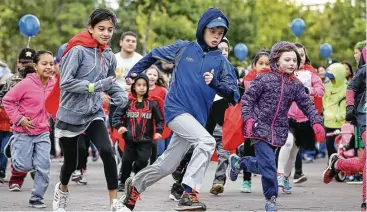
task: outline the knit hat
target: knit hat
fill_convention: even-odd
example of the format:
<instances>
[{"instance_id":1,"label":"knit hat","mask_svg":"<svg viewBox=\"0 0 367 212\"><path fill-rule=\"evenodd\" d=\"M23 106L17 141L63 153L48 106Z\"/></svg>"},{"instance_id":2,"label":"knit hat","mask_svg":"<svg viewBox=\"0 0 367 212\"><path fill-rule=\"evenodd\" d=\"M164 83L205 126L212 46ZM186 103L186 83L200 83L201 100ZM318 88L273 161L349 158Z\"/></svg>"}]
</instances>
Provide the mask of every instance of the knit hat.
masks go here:
<instances>
[{"instance_id":1,"label":"knit hat","mask_svg":"<svg viewBox=\"0 0 367 212\"><path fill-rule=\"evenodd\" d=\"M33 59L36 53L36 51L30 48L25 48L21 50L19 55L18 58L19 62L22 63L33 63Z\"/></svg>"}]
</instances>

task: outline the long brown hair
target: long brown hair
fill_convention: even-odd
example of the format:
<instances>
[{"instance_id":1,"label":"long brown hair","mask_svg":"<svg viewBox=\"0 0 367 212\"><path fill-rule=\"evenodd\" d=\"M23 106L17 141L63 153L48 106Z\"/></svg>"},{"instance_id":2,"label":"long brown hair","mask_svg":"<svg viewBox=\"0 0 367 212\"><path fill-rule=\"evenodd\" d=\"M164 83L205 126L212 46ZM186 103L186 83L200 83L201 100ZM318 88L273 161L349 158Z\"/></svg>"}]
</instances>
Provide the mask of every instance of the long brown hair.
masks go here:
<instances>
[{"instance_id":1,"label":"long brown hair","mask_svg":"<svg viewBox=\"0 0 367 212\"><path fill-rule=\"evenodd\" d=\"M156 84L157 85L161 87L167 88L168 87L161 73L160 72L159 68L155 65L153 65L149 67L145 72L146 75L148 73L146 72L150 69L155 69L157 71L158 77Z\"/></svg>"}]
</instances>

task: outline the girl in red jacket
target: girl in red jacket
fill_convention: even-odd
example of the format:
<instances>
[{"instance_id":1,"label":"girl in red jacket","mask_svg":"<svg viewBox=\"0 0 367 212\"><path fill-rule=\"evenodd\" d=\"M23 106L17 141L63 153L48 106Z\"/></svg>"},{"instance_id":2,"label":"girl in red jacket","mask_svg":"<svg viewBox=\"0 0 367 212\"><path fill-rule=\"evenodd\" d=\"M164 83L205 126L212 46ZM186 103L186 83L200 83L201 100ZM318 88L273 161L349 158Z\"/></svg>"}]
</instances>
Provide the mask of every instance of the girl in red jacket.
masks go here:
<instances>
[{"instance_id":1,"label":"girl in red jacket","mask_svg":"<svg viewBox=\"0 0 367 212\"><path fill-rule=\"evenodd\" d=\"M160 98L163 100L164 100L167 92L166 89L167 86L162 77L157 66L153 65L151 67L147 69L145 73L149 79L149 96L155 96Z\"/></svg>"},{"instance_id":2,"label":"girl in red jacket","mask_svg":"<svg viewBox=\"0 0 367 212\"><path fill-rule=\"evenodd\" d=\"M161 74L157 66L153 65L144 72L147 76L149 80L149 90L148 95L152 97L153 96L158 97L164 101L167 91L166 92L166 87L167 87L165 82L161 75ZM169 139L165 139L168 141L163 140L155 142L152 142L152 153L150 159L150 164L152 164L156 161L158 153L158 149L157 142L164 142L168 144L164 146L165 150L167 145L168 146Z\"/></svg>"}]
</instances>

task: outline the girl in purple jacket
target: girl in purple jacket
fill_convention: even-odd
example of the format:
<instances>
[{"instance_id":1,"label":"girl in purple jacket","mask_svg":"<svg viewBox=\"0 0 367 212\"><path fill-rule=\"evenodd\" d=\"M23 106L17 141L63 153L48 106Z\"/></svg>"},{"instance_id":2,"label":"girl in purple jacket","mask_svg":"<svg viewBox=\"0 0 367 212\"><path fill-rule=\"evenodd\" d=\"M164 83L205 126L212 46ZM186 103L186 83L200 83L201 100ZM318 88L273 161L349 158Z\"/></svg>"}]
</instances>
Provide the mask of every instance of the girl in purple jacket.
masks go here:
<instances>
[{"instance_id":1,"label":"girl in purple jacket","mask_svg":"<svg viewBox=\"0 0 367 212\"><path fill-rule=\"evenodd\" d=\"M325 135L322 124L322 120L305 90L304 85L294 76L293 72L299 68L301 59L294 44L289 42L282 41L275 44L272 48L270 56L271 67L259 73L246 91L242 98L242 115L245 125L245 137L250 139L251 145L255 146L255 157L249 156L241 158L236 155L231 155L230 160L230 177L233 181L237 179L240 170L245 170L253 173L262 175L262 180L263 192L266 199L265 208L266 211L277 211L276 202L278 191L275 155L274 150L284 145L288 135L288 121L287 114L293 101L296 102L299 107L310 121L317 138L322 139Z\"/></svg>"}]
</instances>

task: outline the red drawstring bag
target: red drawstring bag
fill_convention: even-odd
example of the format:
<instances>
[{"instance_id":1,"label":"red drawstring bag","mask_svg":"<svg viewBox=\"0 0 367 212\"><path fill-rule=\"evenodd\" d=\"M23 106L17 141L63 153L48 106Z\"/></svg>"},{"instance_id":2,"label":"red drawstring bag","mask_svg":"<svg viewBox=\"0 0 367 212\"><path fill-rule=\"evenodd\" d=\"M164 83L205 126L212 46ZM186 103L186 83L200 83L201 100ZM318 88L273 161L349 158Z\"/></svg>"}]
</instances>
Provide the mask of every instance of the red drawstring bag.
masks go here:
<instances>
[{"instance_id":1,"label":"red drawstring bag","mask_svg":"<svg viewBox=\"0 0 367 212\"><path fill-rule=\"evenodd\" d=\"M241 108L242 102L240 101L239 103L226 109L224 118L222 142L223 144L223 149L228 150L235 150L238 146L242 144L244 140L244 124L241 115Z\"/></svg>"}]
</instances>

